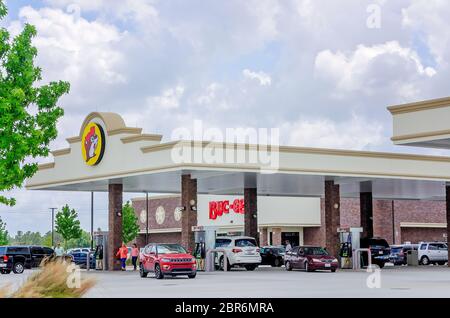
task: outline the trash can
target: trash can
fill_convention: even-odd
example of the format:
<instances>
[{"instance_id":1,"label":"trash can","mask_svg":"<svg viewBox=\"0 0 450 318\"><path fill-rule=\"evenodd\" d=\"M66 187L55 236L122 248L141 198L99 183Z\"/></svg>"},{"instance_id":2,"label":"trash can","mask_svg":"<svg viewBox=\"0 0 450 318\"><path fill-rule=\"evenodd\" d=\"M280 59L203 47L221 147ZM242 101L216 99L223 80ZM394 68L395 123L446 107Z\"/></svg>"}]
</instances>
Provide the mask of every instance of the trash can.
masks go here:
<instances>
[{"instance_id":1,"label":"trash can","mask_svg":"<svg viewBox=\"0 0 450 318\"><path fill-rule=\"evenodd\" d=\"M416 250L410 250L408 251L407 252L407 265L410 266L417 266L419 265L418 258L418 251Z\"/></svg>"}]
</instances>

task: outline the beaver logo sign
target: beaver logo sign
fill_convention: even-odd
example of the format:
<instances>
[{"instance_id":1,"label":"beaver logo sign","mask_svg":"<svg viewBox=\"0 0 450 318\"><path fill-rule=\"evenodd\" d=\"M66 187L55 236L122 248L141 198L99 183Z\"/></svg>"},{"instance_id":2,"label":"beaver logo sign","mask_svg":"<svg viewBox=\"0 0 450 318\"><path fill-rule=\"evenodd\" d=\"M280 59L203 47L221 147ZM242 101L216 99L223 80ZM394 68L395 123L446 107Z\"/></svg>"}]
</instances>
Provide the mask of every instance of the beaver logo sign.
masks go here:
<instances>
[{"instance_id":1,"label":"beaver logo sign","mask_svg":"<svg viewBox=\"0 0 450 318\"><path fill-rule=\"evenodd\" d=\"M102 159L104 153L105 147L105 137L103 129L99 124L95 123L89 123L84 129L82 137L82 153L84 161L89 165L93 166L98 164Z\"/></svg>"}]
</instances>

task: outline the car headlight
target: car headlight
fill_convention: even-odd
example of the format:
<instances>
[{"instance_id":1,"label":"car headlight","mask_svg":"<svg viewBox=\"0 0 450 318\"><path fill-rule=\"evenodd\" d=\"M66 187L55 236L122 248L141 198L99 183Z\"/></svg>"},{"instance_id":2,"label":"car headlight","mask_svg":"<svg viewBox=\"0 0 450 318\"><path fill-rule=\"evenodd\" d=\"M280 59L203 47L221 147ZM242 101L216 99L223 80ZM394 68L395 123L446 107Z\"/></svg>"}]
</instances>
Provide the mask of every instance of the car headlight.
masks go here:
<instances>
[{"instance_id":1,"label":"car headlight","mask_svg":"<svg viewBox=\"0 0 450 318\"><path fill-rule=\"evenodd\" d=\"M312 258L313 262L319 263L323 262L319 259L313 259Z\"/></svg>"},{"instance_id":2,"label":"car headlight","mask_svg":"<svg viewBox=\"0 0 450 318\"><path fill-rule=\"evenodd\" d=\"M338 262L338 259L334 258L332 261L333 263Z\"/></svg>"},{"instance_id":3,"label":"car headlight","mask_svg":"<svg viewBox=\"0 0 450 318\"><path fill-rule=\"evenodd\" d=\"M172 261L168 258L162 258L161 261L164 262L170 262Z\"/></svg>"}]
</instances>

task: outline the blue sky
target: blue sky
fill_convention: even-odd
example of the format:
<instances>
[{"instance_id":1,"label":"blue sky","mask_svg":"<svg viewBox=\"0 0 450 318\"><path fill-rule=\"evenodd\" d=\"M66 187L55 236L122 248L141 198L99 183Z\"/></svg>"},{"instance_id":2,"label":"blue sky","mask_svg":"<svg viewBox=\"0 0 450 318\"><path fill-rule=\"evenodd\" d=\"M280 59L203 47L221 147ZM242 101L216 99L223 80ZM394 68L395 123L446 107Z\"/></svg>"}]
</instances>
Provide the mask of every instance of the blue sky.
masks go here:
<instances>
[{"instance_id":1,"label":"blue sky","mask_svg":"<svg viewBox=\"0 0 450 318\"><path fill-rule=\"evenodd\" d=\"M66 114L59 124L59 136L52 144L53 149L68 147L64 138L76 135L83 118L91 111L117 111L124 117L128 125L142 127L146 133L162 133L166 141L174 129L194 119L200 119L212 126L222 129L229 127L280 127L281 143L302 146L441 154L445 151L395 147L390 143L391 123L387 105L448 96L450 44L449 23L450 3L440 0L343 1L323 0L221 0L212 1L190 0L47 0L40 1L9 0L10 15L0 24L16 35L26 22L35 25L39 33L34 42L39 51L37 62L43 68L44 81L62 79L71 82L71 93L60 100ZM49 207L69 204L78 210L84 227L89 227L89 194L15 191L10 193L18 198L18 205L12 208L0 206L0 216L6 221L11 232L31 230L47 231L49 227ZM106 228L106 196L100 193L96 197L96 227ZM368 8L372 3L380 6L380 28L367 28ZM41 157L40 163L53 159Z\"/></svg>"}]
</instances>

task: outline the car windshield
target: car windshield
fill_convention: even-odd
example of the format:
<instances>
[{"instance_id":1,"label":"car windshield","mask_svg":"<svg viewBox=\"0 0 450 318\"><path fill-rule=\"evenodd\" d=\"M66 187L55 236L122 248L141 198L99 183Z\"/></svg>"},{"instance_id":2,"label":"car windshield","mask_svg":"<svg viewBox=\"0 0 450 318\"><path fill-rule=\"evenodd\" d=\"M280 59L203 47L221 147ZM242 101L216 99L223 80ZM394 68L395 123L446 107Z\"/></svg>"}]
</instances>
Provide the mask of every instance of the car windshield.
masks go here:
<instances>
[{"instance_id":1,"label":"car windshield","mask_svg":"<svg viewBox=\"0 0 450 318\"><path fill-rule=\"evenodd\" d=\"M6 251L6 247L0 247L0 254L4 255Z\"/></svg>"},{"instance_id":2,"label":"car windshield","mask_svg":"<svg viewBox=\"0 0 450 318\"><path fill-rule=\"evenodd\" d=\"M392 247L391 250L392 253L400 253L402 249L402 247Z\"/></svg>"},{"instance_id":3,"label":"car windshield","mask_svg":"<svg viewBox=\"0 0 450 318\"><path fill-rule=\"evenodd\" d=\"M320 247L306 247L304 250L306 255L328 255L328 253L324 248Z\"/></svg>"},{"instance_id":4,"label":"car windshield","mask_svg":"<svg viewBox=\"0 0 450 318\"><path fill-rule=\"evenodd\" d=\"M274 253L282 254L285 253L285 249L283 248L273 248Z\"/></svg>"},{"instance_id":5,"label":"car windshield","mask_svg":"<svg viewBox=\"0 0 450 318\"><path fill-rule=\"evenodd\" d=\"M187 253L185 249L180 245L176 244L162 244L157 246L157 250L158 254L170 254Z\"/></svg>"}]
</instances>

